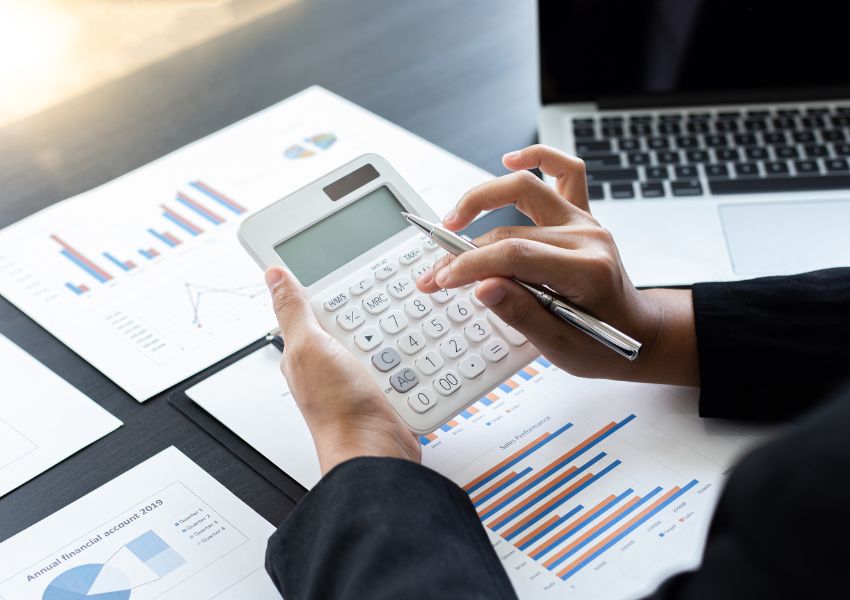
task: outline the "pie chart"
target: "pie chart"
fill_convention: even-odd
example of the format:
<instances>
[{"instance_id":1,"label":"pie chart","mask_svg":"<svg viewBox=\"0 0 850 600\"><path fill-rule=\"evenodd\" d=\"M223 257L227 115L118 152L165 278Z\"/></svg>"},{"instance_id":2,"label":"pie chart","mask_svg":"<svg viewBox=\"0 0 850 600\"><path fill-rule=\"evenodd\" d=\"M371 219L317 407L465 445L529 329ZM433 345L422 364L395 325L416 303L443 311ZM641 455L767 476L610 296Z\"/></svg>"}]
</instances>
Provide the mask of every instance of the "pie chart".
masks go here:
<instances>
[{"instance_id":1,"label":"pie chart","mask_svg":"<svg viewBox=\"0 0 850 600\"><path fill-rule=\"evenodd\" d=\"M86 564L67 570L56 577L48 586L42 596L42 600L127 600L131 597L130 583L126 575L122 571L103 564ZM97 579L108 580L110 592L89 594L89 590Z\"/></svg>"}]
</instances>

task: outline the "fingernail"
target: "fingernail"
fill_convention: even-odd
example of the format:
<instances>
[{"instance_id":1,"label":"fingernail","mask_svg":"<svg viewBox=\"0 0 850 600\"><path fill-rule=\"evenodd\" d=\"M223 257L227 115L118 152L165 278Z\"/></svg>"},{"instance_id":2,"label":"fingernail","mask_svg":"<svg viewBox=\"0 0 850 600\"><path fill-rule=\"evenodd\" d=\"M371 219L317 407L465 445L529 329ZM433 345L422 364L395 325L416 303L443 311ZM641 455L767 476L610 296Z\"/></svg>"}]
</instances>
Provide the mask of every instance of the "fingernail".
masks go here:
<instances>
[{"instance_id":1,"label":"fingernail","mask_svg":"<svg viewBox=\"0 0 850 600\"><path fill-rule=\"evenodd\" d=\"M519 157L520 153L520 151L513 151L503 155L503 160L506 159L511 159Z\"/></svg>"},{"instance_id":2,"label":"fingernail","mask_svg":"<svg viewBox=\"0 0 850 600\"><path fill-rule=\"evenodd\" d=\"M435 279L436 283L444 288L450 278L450 269L446 268L443 268L436 274Z\"/></svg>"},{"instance_id":3,"label":"fingernail","mask_svg":"<svg viewBox=\"0 0 850 600\"><path fill-rule=\"evenodd\" d=\"M481 287L476 288L475 293L476 297L486 306L493 306L501 302L505 295L505 291L503 287L499 285L490 285L482 289Z\"/></svg>"},{"instance_id":4,"label":"fingernail","mask_svg":"<svg viewBox=\"0 0 850 600\"><path fill-rule=\"evenodd\" d=\"M445 216L443 220L444 224L454 220L456 218L457 214L456 210L455 209L451 209Z\"/></svg>"},{"instance_id":5,"label":"fingernail","mask_svg":"<svg viewBox=\"0 0 850 600\"><path fill-rule=\"evenodd\" d=\"M284 273L282 267L271 267L266 271L265 276L265 281L269 289L273 290L283 281L284 277Z\"/></svg>"}]
</instances>

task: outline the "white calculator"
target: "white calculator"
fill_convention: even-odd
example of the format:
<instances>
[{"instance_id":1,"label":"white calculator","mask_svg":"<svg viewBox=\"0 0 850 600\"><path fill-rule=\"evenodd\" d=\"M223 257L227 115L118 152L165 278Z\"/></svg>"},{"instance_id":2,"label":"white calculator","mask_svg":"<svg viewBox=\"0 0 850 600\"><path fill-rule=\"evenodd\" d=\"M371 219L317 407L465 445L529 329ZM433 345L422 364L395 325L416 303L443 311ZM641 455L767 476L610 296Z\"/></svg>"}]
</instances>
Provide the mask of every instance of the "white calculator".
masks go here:
<instances>
[{"instance_id":1,"label":"white calculator","mask_svg":"<svg viewBox=\"0 0 850 600\"><path fill-rule=\"evenodd\" d=\"M540 354L521 333L505 324L475 298L472 286L424 294L418 291L414 282L445 253L401 217L402 210L436 222L438 217L384 158L367 153L244 220L238 232L241 243L260 266L285 265L307 289L315 313L322 326L356 355L367 367L393 407L412 431L421 434L429 433L478 400Z\"/></svg>"}]
</instances>

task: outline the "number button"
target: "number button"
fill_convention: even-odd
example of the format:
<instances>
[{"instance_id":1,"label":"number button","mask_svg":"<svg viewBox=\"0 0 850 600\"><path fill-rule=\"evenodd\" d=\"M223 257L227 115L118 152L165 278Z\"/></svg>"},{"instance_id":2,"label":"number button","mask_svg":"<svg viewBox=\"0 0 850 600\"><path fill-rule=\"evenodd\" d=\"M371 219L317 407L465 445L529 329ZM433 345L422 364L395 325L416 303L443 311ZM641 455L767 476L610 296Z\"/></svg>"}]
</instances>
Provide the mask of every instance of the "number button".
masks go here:
<instances>
[{"instance_id":1,"label":"number button","mask_svg":"<svg viewBox=\"0 0 850 600\"><path fill-rule=\"evenodd\" d=\"M415 412L420 414L425 412L437 404L437 399L432 392L426 389L423 389L418 392L408 397L407 402L410 408Z\"/></svg>"},{"instance_id":2,"label":"number button","mask_svg":"<svg viewBox=\"0 0 850 600\"><path fill-rule=\"evenodd\" d=\"M403 330L408 324L408 319L405 314L399 311L394 311L379 320L381 328L389 335L393 335Z\"/></svg>"},{"instance_id":3,"label":"number button","mask_svg":"<svg viewBox=\"0 0 850 600\"><path fill-rule=\"evenodd\" d=\"M449 332L450 325L447 319L440 315L435 316L435 317L427 319L422 326L424 333L429 337L433 339L438 339Z\"/></svg>"},{"instance_id":4,"label":"number button","mask_svg":"<svg viewBox=\"0 0 850 600\"><path fill-rule=\"evenodd\" d=\"M390 300L386 292L382 290L378 290L366 296L362 302L364 308L369 314L374 315L381 313L390 306Z\"/></svg>"},{"instance_id":5,"label":"number button","mask_svg":"<svg viewBox=\"0 0 850 600\"><path fill-rule=\"evenodd\" d=\"M392 387L399 393L404 393L415 387L418 383L418 377L412 369L408 368L404 368L391 376L389 380Z\"/></svg>"},{"instance_id":6,"label":"number button","mask_svg":"<svg viewBox=\"0 0 850 600\"><path fill-rule=\"evenodd\" d=\"M400 349L407 355L412 355L424 349L426 342L424 336L419 332L415 330L411 330L400 337L397 342Z\"/></svg>"},{"instance_id":7,"label":"number button","mask_svg":"<svg viewBox=\"0 0 850 600\"><path fill-rule=\"evenodd\" d=\"M456 289L442 289L430 295L432 299L436 302L440 304L444 304L451 300L456 294Z\"/></svg>"},{"instance_id":8,"label":"number button","mask_svg":"<svg viewBox=\"0 0 850 600\"><path fill-rule=\"evenodd\" d=\"M382 372L386 372L399 365L401 361L401 357L396 350L390 347L386 347L372 356L371 360L376 369Z\"/></svg>"},{"instance_id":9,"label":"number button","mask_svg":"<svg viewBox=\"0 0 850 600\"><path fill-rule=\"evenodd\" d=\"M336 317L337 322L340 327L346 331L351 331L363 324L364 320L363 312L356 306L352 306L347 308Z\"/></svg>"},{"instance_id":10,"label":"number button","mask_svg":"<svg viewBox=\"0 0 850 600\"><path fill-rule=\"evenodd\" d=\"M354 283L350 286L350 293L355 296L358 296L364 293L373 287L374 283L374 277L370 274L365 276Z\"/></svg>"},{"instance_id":11,"label":"number button","mask_svg":"<svg viewBox=\"0 0 850 600\"><path fill-rule=\"evenodd\" d=\"M415 360L415 365L423 374L427 376L431 375L441 368L444 363L443 359L438 352L430 351L423 356Z\"/></svg>"},{"instance_id":12,"label":"number button","mask_svg":"<svg viewBox=\"0 0 850 600\"><path fill-rule=\"evenodd\" d=\"M339 293L328 299L324 303L324 309L329 312L333 312L337 310L342 306L347 303L349 298L347 294L343 292L339 292Z\"/></svg>"},{"instance_id":13,"label":"number button","mask_svg":"<svg viewBox=\"0 0 850 600\"><path fill-rule=\"evenodd\" d=\"M354 340L357 347L364 351L368 351L374 349L383 341L383 337L379 330L373 327L368 327L354 337Z\"/></svg>"},{"instance_id":14,"label":"number button","mask_svg":"<svg viewBox=\"0 0 850 600\"><path fill-rule=\"evenodd\" d=\"M433 265L430 261L425 261L411 270L411 275L415 281L417 280L432 269Z\"/></svg>"},{"instance_id":15,"label":"number button","mask_svg":"<svg viewBox=\"0 0 850 600\"><path fill-rule=\"evenodd\" d=\"M449 396L461 387L461 379L456 373L450 370L448 370L443 372L434 379L433 386L437 392L443 396Z\"/></svg>"},{"instance_id":16,"label":"number button","mask_svg":"<svg viewBox=\"0 0 850 600\"><path fill-rule=\"evenodd\" d=\"M395 279L388 284L387 288L390 294L393 298L400 299L404 298L412 294L415 288L413 281L409 277L403 276Z\"/></svg>"},{"instance_id":17,"label":"number button","mask_svg":"<svg viewBox=\"0 0 850 600\"><path fill-rule=\"evenodd\" d=\"M440 349L443 355L450 359L456 358L465 352L469 348L466 342L460 335L453 335L440 345Z\"/></svg>"},{"instance_id":18,"label":"number button","mask_svg":"<svg viewBox=\"0 0 850 600\"><path fill-rule=\"evenodd\" d=\"M478 354L470 354L460 361L457 368L461 375L465 378L470 380L475 378L485 371L485 362Z\"/></svg>"},{"instance_id":19,"label":"number button","mask_svg":"<svg viewBox=\"0 0 850 600\"><path fill-rule=\"evenodd\" d=\"M423 253L422 249L419 247L414 247L403 253L399 258L399 262L404 266L408 266L419 259Z\"/></svg>"},{"instance_id":20,"label":"number button","mask_svg":"<svg viewBox=\"0 0 850 600\"><path fill-rule=\"evenodd\" d=\"M431 312L433 305L429 298L421 294L415 296L405 304L405 312L411 317L415 319L419 319Z\"/></svg>"},{"instance_id":21,"label":"number button","mask_svg":"<svg viewBox=\"0 0 850 600\"><path fill-rule=\"evenodd\" d=\"M509 354L508 346L501 338L494 338L483 345L481 349L484 356L490 363L495 363L501 360Z\"/></svg>"},{"instance_id":22,"label":"number button","mask_svg":"<svg viewBox=\"0 0 850 600\"><path fill-rule=\"evenodd\" d=\"M518 347L526 343L527 339L524 335L514 328L508 325L493 313L489 313L487 316L488 319L507 340L512 346Z\"/></svg>"},{"instance_id":23,"label":"number button","mask_svg":"<svg viewBox=\"0 0 850 600\"><path fill-rule=\"evenodd\" d=\"M452 321L456 323L462 323L469 319L473 314L473 309L469 302L462 299L450 306L447 310L447 314Z\"/></svg>"},{"instance_id":24,"label":"number button","mask_svg":"<svg viewBox=\"0 0 850 600\"><path fill-rule=\"evenodd\" d=\"M480 342L487 338L492 333L492 327L484 319L479 319L464 328L464 333L471 342Z\"/></svg>"},{"instance_id":25,"label":"number button","mask_svg":"<svg viewBox=\"0 0 850 600\"><path fill-rule=\"evenodd\" d=\"M388 262L378 265L375 270L375 274L376 278L380 281L384 281L390 277L398 271L398 264L394 261L388 261Z\"/></svg>"}]
</instances>

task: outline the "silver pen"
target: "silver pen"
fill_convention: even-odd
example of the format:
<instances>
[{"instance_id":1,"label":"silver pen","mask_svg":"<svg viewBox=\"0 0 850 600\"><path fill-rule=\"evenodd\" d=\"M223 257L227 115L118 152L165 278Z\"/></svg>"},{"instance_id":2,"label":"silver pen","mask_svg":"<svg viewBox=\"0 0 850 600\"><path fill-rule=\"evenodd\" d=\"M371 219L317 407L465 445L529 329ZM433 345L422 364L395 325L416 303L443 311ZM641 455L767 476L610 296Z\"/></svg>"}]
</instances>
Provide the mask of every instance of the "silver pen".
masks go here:
<instances>
[{"instance_id":1,"label":"silver pen","mask_svg":"<svg viewBox=\"0 0 850 600\"><path fill-rule=\"evenodd\" d=\"M641 343L606 323L588 314L545 286L527 283L512 277L510 279L531 293L546 310L585 333L602 344L630 360L636 359L641 347ZM403 212L402 216L410 223L418 228L437 244L448 252L456 256L464 252L478 248L475 244L440 225L431 223L415 215Z\"/></svg>"}]
</instances>

